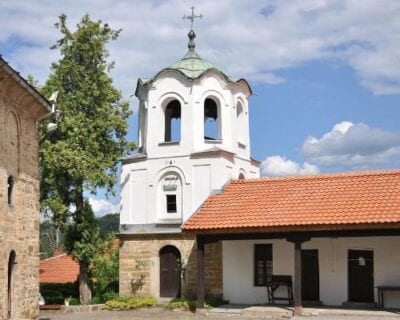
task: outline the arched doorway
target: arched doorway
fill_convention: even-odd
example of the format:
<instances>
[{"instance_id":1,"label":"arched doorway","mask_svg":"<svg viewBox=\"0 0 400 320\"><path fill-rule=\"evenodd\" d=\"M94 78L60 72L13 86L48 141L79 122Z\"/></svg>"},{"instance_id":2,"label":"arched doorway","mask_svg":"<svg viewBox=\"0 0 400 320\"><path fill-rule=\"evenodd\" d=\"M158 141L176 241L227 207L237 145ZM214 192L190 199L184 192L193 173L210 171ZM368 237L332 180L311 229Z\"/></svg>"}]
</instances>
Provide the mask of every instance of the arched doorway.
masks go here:
<instances>
[{"instance_id":1,"label":"arched doorway","mask_svg":"<svg viewBox=\"0 0 400 320\"><path fill-rule=\"evenodd\" d=\"M168 297L175 298L180 297L181 291L181 287L180 266L181 256L179 251L176 247L172 246L164 246L160 251L160 297Z\"/></svg>"},{"instance_id":2,"label":"arched doorway","mask_svg":"<svg viewBox=\"0 0 400 320\"><path fill-rule=\"evenodd\" d=\"M7 315L8 319L12 319L14 314L13 297L13 272L15 264L16 256L15 251L11 251L9 256L8 267L8 275L7 296Z\"/></svg>"}]
</instances>

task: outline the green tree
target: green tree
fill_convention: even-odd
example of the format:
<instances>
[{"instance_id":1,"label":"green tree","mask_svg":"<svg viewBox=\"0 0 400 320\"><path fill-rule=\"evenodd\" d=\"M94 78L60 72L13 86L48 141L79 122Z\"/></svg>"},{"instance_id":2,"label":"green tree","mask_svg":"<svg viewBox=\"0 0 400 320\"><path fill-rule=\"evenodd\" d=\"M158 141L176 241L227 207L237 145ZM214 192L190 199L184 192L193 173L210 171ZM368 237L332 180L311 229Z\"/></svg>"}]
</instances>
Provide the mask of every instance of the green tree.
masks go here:
<instances>
[{"instance_id":1,"label":"green tree","mask_svg":"<svg viewBox=\"0 0 400 320\"><path fill-rule=\"evenodd\" d=\"M112 192L116 179L118 160L134 149L134 145L125 139L128 127L127 120L131 113L128 103L122 100L121 92L114 87L109 73L113 66L112 62L107 62L108 54L106 46L112 40L116 40L121 30L114 30L101 21L92 21L87 14L80 20L74 33L67 27L65 15L61 15L56 26L62 36L52 48L60 51L60 60L52 65L51 73L42 90L47 97L54 91L58 91L57 108L63 113L58 122L58 130L40 146L41 180L41 200L42 210L51 213L54 225L73 224L75 242L70 244L69 250L80 259L80 272L79 287L81 303L86 304L91 300L91 293L88 278L88 255L92 253L90 240L96 241L93 231L94 221L90 213L90 204L84 199L87 192L96 193L97 188L105 188L108 192ZM44 135L44 123L42 133Z\"/></svg>"},{"instance_id":2,"label":"green tree","mask_svg":"<svg viewBox=\"0 0 400 320\"><path fill-rule=\"evenodd\" d=\"M119 231L119 219L120 215L117 213L113 213L111 214L107 214L102 217L97 218L97 221L99 225L100 230L100 234L102 237L106 237L110 234L114 235L118 233Z\"/></svg>"}]
</instances>

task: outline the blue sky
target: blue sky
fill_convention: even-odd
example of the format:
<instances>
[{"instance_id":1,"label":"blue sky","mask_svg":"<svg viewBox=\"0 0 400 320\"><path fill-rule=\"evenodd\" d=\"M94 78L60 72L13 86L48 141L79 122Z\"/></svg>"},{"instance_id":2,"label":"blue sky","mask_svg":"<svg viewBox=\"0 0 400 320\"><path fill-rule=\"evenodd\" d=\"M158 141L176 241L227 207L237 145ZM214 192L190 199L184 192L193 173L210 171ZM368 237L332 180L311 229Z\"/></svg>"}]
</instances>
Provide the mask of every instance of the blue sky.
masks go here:
<instances>
[{"instance_id":1,"label":"blue sky","mask_svg":"<svg viewBox=\"0 0 400 320\"><path fill-rule=\"evenodd\" d=\"M328 0L290 1L191 1L181 0L133 2L129 1L91 0L54 2L56 1L16 1L0 4L0 52L7 61L23 75L31 74L43 84L48 75L50 64L58 58L57 52L48 49L60 36L53 26L59 14L66 12L71 29L84 13L108 22L112 28L123 28L120 38L110 45L110 57L117 64L112 73L115 83L136 111L137 103L132 95L138 77L149 77L182 57L186 51L188 25L181 18L193 3L205 17L195 25L197 50L202 57L218 65L227 73L237 78L245 77L251 84L255 95L250 98L250 120L253 157L263 162L261 168L264 175L287 175L356 170L364 170L400 167L400 23L400 2L395 0L333 1ZM105 198L101 191L91 202L99 215L116 209L117 197ZM129 139L136 140L136 115L130 119Z\"/></svg>"}]
</instances>

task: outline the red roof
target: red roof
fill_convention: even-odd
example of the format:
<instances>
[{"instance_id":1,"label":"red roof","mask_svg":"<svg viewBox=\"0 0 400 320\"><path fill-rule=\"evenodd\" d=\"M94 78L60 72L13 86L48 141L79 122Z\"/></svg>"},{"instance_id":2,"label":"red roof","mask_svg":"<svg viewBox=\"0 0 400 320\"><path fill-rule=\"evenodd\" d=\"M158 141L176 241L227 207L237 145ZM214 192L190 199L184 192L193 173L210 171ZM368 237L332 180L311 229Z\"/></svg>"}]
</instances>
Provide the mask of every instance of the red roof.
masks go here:
<instances>
[{"instance_id":1,"label":"red roof","mask_svg":"<svg viewBox=\"0 0 400 320\"><path fill-rule=\"evenodd\" d=\"M267 231L298 231L361 228L368 228L379 225L385 227L400 223L400 169L389 171L380 171L327 174L278 178L268 178L232 181L222 193L210 196L196 213L183 226L183 231L195 231L199 233L238 232L255 232L261 229Z\"/></svg>"},{"instance_id":2,"label":"red roof","mask_svg":"<svg viewBox=\"0 0 400 320\"><path fill-rule=\"evenodd\" d=\"M72 256L64 253L56 256L45 259L40 261L40 284L49 283L57 284L70 283L77 281L79 273L79 264L77 260Z\"/></svg>"}]
</instances>

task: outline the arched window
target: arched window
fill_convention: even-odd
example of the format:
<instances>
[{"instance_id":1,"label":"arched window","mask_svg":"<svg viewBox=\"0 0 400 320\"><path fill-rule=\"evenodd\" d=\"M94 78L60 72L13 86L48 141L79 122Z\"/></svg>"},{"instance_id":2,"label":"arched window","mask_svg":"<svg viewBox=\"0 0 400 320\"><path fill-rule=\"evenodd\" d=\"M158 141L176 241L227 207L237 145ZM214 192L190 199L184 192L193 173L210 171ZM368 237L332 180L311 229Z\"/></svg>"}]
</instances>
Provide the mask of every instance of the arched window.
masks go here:
<instances>
[{"instance_id":1,"label":"arched window","mask_svg":"<svg viewBox=\"0 0 400 320\"><path fill-rule=\"evenodd\" d=\"M165 130L164 141L168 142L181 141L181 106L178 100L173 100L168 103L165 109Z\"/></svg>"},{"instance_id":2,"label":"arched window","mask_svg":"<svg viewBox=\"0 0 400 320\"><path fill-rule=\"evenodd\" d=\"M238 177L239 180L245 179L245 175L242 173L240 173Z\"/></svg>"},{"instance_id":3,"label":"arched window","mask_svg":"<svg viewBox=\"0 0 400 320\"><path fill-rule=\"evenodd\" d=\"M7 300L7 310L8 318L10 319L14 319L15 314L14 305L14 267L16 263L16 255L15 251L11 251L9 256L8 265L8 269Z\"/></svg>"},{"instance_id":4,"label":"arched window","mask_svg":"<svg viewBox=\"0 0 400 320\"><path fill-rule=\"evenodd\" d=\"M13 197L14 181L14 177L10 175L7 179L7 201L8 205L12 205L13 203Z\"/></svg>"},{"instance_id":5,"label":"arched window","mask_svg":"<svg viewBox=\"0 0 400 320\"><path fill-rule=\"evenodd\" d=\"M241 102L239 101L237 105L236 111L237 117L237 132L238 146L242 148L245 148L247 144L247 138L246 140L247 134L246 117L246 113L244 108Z\"/></svg>"},{"instance_id":6,"label":"arched window","mask_svg":"<svg viewBox=\"0 0 400 320\"><path fill-rule=\"evenodd\" d=\"M204 104L204 140L221 140L221 130L220 111L218 106L216 102L210 98L206 98Z\"/></svg>"}]
</instances>

